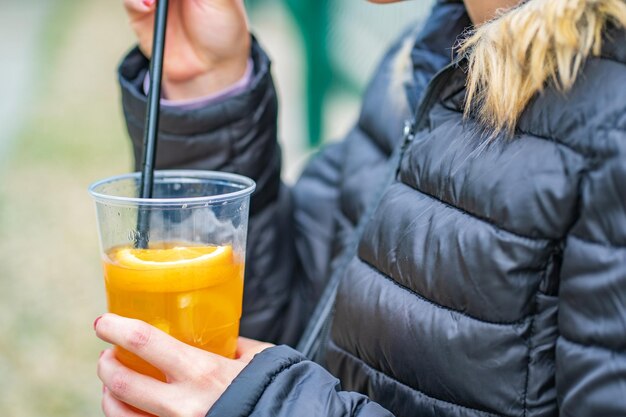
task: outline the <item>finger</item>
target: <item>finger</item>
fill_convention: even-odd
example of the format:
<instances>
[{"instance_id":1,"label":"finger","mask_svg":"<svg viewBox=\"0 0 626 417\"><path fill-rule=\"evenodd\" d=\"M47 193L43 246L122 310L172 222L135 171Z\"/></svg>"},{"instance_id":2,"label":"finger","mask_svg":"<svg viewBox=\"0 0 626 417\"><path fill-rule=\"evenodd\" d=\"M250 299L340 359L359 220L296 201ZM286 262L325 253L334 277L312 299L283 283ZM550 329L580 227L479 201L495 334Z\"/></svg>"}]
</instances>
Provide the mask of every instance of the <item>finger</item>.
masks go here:
<instances>
[{"instance_id":1,"label":"finger","mask_svg":"<svg viewBox=\"0 0 626 417\"><path fill-rule=\"evenodd\" d=\"M102 409L106 417L146 417L151 415L142 412L141 411L134 409L112 396L109 390L105 390L103 394L102 405L101 403Z\"/></svg>"},{"instance_id":2,"label":"finger","mask_svg":"<svg viewBox=\"0 0 626 417\"><path fill-rule=\"evenodd\" d=\"M250 339L243 337L239 337L237 346L236 357L241 360L249 362L255 355L268 348L274 346L273 344L262 342L256 340Z\"/></svg>"},{"instance_id":3,"label":"finger","mask_svg":"<svg viewBox=\"0 0 626 417\"><path fill-rule=\"evenodd\" d=\"M124 6L131 19L140 18L154 12L156 3L155 0L124 0Z\"/></svg>"},{"instance_id":4,"label":"finger","mask_svg":"<svg viewBox=\"0 0 626 417\"><path fill-rule=\"evenodd\" d=\"M162 415L167 412L166 399L170 397L170 392L173 388L167 384L131 370L120 363L115 357L112 349L107 349L98 362L98 376L104 384L107 392L117 399L127 404L150 413L157 415Z\"/></svg>"},{"instance_id":5,"label":"finger","mask_svg":"<svg viewBox=\"0 0 626 417\"><path fill-rule=\"evenodd\" d=\"M194 351L192 347L181 342L160 330L140 320L131 319L108 313L104 315L97 321L96 334L100 339L119 346L137 355L159 369L171 379L177 380L185 378L186 370L193 366Z\"/></svg>"}]
</instances>

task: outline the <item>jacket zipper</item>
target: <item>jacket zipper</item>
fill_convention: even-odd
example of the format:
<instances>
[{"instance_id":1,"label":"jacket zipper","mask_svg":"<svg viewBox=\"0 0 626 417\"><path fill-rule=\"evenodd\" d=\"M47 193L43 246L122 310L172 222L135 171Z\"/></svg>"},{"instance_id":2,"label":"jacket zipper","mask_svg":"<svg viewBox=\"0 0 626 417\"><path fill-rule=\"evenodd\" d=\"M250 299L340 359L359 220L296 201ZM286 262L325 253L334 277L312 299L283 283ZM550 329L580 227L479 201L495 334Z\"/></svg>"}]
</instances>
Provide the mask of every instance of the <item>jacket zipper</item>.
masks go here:
<instances>
[{"instance_id":1,"label":"jacket zipper","mask_svg":"<svg viewBox=\"0 0 626 417\"><path fill-rule=\"evenodd\" d=\"M357 225L350 242L346 245L342 260L332 273L298 344L297 349L310 359L323 348L324 340L327 336L332 322L335 301L340 280L344 274L352 257L357 256L358 244L367 223L380 203L380 201L370 203ZM389 164L394 169L393 174L381 188L381 199L384 191L397 175L404 152L407 146L414 138L416 133L422 126L428 111L433 105L445 82L449 79L452 69L458 63L454 62L445 67L436 74L428 85L424 98L418 107L415 118L406 120L403 133L403 142L400 147L396 147L393 152Z\"/></svg>"},{"instance_id":2,"label":"jacket zipper","mask_svg":"<svg viewBox=\"0 0 626 417\"><path fill-rule=\"evenodd\" d=\"M441 69L436 73L428 84L423 98L417 107L414 118L405 119L403 133L403 142L401 146L401 155L403 155L407 147L414 139L417 133L426 127L427 115L434 105L442 90L453 73L453 69L459 65L460 60L455 60ZM398 166L396 171L400 168Z\"/></svg>"}]
</instances>

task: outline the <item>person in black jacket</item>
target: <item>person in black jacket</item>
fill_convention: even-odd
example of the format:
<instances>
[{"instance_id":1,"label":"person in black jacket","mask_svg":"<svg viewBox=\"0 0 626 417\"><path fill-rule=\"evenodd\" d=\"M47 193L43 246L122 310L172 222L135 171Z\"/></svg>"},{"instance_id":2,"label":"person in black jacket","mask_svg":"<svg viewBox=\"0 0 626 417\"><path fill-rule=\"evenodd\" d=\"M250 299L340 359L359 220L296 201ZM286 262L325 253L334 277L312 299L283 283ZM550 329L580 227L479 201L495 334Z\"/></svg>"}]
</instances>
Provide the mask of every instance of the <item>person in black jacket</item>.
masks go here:
<instances>
[{"instance_id":1,"label":"person in black jacket","mask_svg":"<svg viewBox=\"0 0 626 417\"><path fill-rule=\"evenodd\" d=\"M164 82L167 101L162 108L158 162L159 168L194 168L236 172L253 178L258 185L251 212L241 335L282 345L276 346L241 338L238 360L230 360L184 345L148 324L106 313L95 324L98 337L130 349L165 372L167 384L135 373L122 366L108 349L98 362L98 374L104 383L103 408L107 416L273 416L418 416L423 417L548 416L626 416L626 1L618 0L437 1L424 24L410 28L384 57L364 96L360 118L343 141L324 147L311 161L293 188L280 183L280 150L276 140L277 103L267 55L248 33L242 0L172 0ZM140 47L130 52L119 68L124 110L136 156L141 154L146 78L154 0L125 0ZM329 281L338 285L331 312L317 340L314 362L294 349Z\"/></svg>"}]
</instances>

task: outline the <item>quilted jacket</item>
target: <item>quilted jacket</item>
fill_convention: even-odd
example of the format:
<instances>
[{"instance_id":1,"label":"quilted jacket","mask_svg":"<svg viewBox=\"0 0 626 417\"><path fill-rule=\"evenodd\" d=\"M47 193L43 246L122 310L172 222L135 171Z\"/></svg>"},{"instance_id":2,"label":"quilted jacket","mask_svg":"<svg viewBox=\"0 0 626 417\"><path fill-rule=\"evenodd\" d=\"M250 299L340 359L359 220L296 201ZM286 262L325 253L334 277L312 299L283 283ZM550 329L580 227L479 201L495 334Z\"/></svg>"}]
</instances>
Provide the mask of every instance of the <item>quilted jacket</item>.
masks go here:
<instances>
[{"instance_id":1,"label":"quilted jacket","mask_svg":"<svg viewBox=\"0 0 626 417\"><path fill-rule=\"evenodd\" d=\"M254 76L247 91L197 110L163 107L159 140L158 167L223 170L253 177L258 186L251 208L242 335L283 344L258 354L209 411L207 416L326 416L515 417L572 416L606 417L626 416L626 32L609 28L601 55L587 60L574 87L566 95L549 86L532 100L520 119L513 138L500 138L487 146L474 119L462 119L466 74L464 61L452 62L452 45L471 23L461 2L439 0L424 24L413 27L386 54L366 91L358 121L342 141L324 147L309 163L297 184L289 188L280 181L281 157L277 136L277 100L270 72L270 61L256 41L253 46ZM296 344L332 271L338 268L356 225L370 204L377 204L342 277L322 357L314 363L290 347ZM148 61L135 49L125 59L119 69L124 109L135 152L139 158L146 100L141 87ZM400 163L390 168L388 161L394 149L403 149ZM387 176L394 180L381 190ZM403 135L406 119L412 127Z\"/></svg>"}]
</instances>

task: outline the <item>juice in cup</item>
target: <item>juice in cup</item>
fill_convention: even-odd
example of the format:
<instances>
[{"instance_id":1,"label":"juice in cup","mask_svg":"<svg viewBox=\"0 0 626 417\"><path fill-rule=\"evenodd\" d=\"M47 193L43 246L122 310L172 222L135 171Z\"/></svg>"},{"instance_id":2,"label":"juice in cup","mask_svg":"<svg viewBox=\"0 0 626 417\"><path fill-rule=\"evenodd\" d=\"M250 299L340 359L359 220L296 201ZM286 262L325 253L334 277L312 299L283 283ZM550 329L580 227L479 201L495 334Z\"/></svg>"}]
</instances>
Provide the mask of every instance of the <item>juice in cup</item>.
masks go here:
<instances>
[{"instance_id":1,"label":"juice in cup","mask_svg":"<svg viewBox=\"0 0 626 417\"><path fill-rule=\"evenodd\" d=\"M121 175L96 182L89 189L95 201L109 312L145 321L187 344L228 357L234 358L242 308L244 266L250 197L255 188L254 181L239 175L219 172L186 170L182 171L154 171L153 198L138 198L141 182L139 173ZM164 375L158 370L131 353L116 346L116 355L122 363L142 373L164 380ZM138 242L149 242L146 249L136 247ZM146 222L144 227L139 227L140 219Z\"/></svg>"},{"instance_id":2,"label":"juice in cup","mask_svg":"<svg viewBox=\"0 0 626 417\"><path fill-rule=\"evenodd\" d=\"M201 246L180 242L158 242L151 244L149 249L137 249L130 245L113 248L107 252L104 261L104 271L109 311L122 316L136 318L147 322L186 343L231 358L235 356L243 290L243 263L234 256L232 246ZM164 380L161 372L131 353L118 347L116 353L120 361L136 371Z\"/></svg>"}]
</instances>

